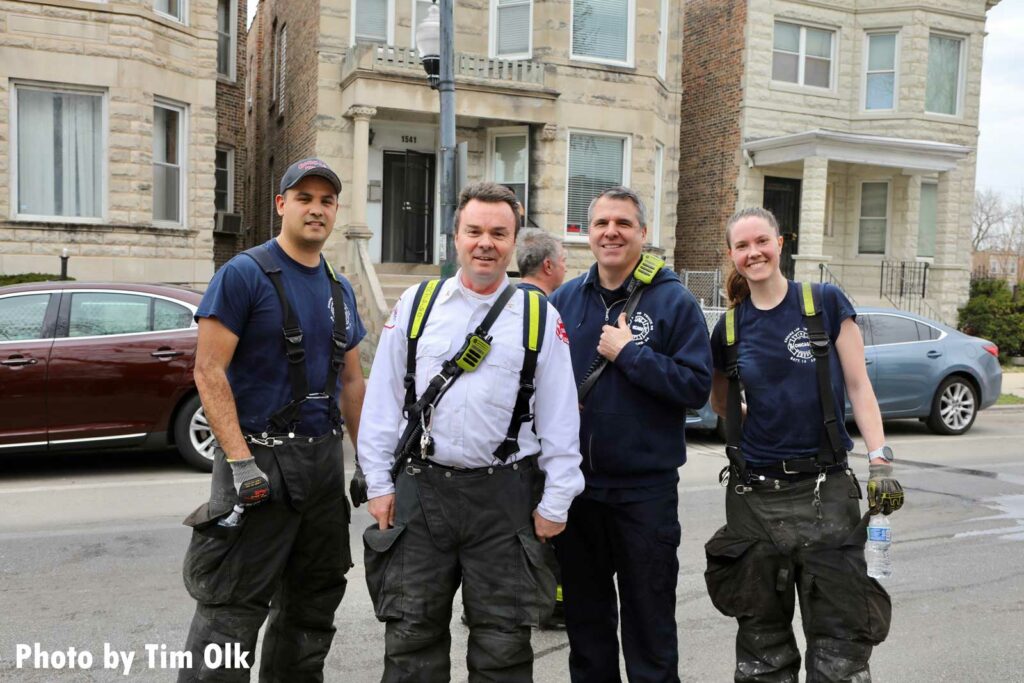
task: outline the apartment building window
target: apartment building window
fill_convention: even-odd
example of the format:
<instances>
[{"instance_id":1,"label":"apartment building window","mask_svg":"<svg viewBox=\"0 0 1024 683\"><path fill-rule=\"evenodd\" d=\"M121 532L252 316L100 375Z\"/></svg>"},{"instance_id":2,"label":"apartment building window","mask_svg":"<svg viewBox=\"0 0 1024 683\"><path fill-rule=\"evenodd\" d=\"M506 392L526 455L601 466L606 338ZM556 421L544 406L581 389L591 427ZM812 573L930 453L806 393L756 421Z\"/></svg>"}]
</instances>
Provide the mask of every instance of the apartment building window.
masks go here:
<instances>
[{"instance_id":1,"label":"apartment building window","mask_svg":"<svg viewBox=\"0 0 1024 683\"><path fill-rule=\"evenodd\" d=\"M279 36L278 66L277 71L278 80L277 87L277 106L279 115L284 113L286 100L287 66L287 25L282 25Z\"/></svg>"},{"instance_id":2,"label":"apartment building window","mask_svg":"<svg viewBox=\"0 0 1024 683\"><path fill-rule=\"evenodd\" d=\"M896 87L897 35L894 31L888 33L875 33L867 35L867 50L864 89L865 93L864 108L868 110L895 110Z\"/></svg>"},{"instance_id":3,"label":"apartment building window","mask_svg":"<svg viewBox=\"0 0 1024 683\"><path fill-rule=\"evenodd\" d=\"M822 88L832 88L832 69L835 31L805 26L777 20L774 25L774 35L772 69L772 80L777 81Z\"/></svg>"},{"instance_id":4,"label":"apartment building window","mask_svg":"<svg viewBox=\"0 0 1024 683\"><path fill-rule=\"evenodd\" d=\"M393 0L352 0L355 11L355 18L352 24L352 30L351 43L362 42L377 42L391 44L393 40L392 32Z\"/></svg>"},{"instance_id":5,"label":"apartment building window","mask_svg":"<svg viewBox=\"0 0 1024 683\"><path fill-rule=\"evenodd\" d=\"M664 80L667 73L667 59L668 37L670 31L669 22L669 6L670 0L660 0L660 18L658 24L658 55L657 70L658 76Z\"/></svg>"},{"instance_id":6,"label":"apartment building window","mask_svg":"<svg viewBox=\"0 0 1024 683\"><path fill-rule=\"evenodd\" d=\"M215 211L230 213L234 211L234 150L226 148L217 148L215 155Z\"/></svg>"},{"instance_id":7,"label":"apartment building window","mask_svg":"<svg viewBox=\"0 0 1024 683\"><path fill-rule=\"evenodd\" d=\"M182 23L184 23L187 15L187 4L188 0L154 0L154 8L156 12Z\"/></svg>"},{"instance_id":8,"label":"apartment building window","mask_svg":"<svg viewBox=\"0 0 1024 683\"><path fill-rule=\"evenodd\" d=\"M83 219L100 219L103 214L104 157L105 153L104 97L103 93L22 85L14 85L14 129L11 134L15 142L14 200L18 217L63 217Z\"/></svg>"},{"instance_id":9,"label":"apartment building window","mask_svg":"<svg viewBox=\"0 0 1024 683\"><path fill-rule=\"evenodd\" d=\"M930 113L957 115L959 111L959 98L961 86L963 50L963 39L935 34L929 36L929 48L925 110Z\"/></svg>"},{"instance_id":10,"label":"apartment building window","mask_svg":"<svg viewBox=\"0 0 1024 683\"><path fill-rule=\"evenodd\" d=\"M861 190L858 250L858 254L879 255L884 255L886 251L888 216L889 182L862 182Z\"/></svg>"},{"instance_id":11,"label":"apartment building window","mask_svg":"<svg viewBox=\"0 0 1024 683\"><path fill-rule=\"evenodd\" d=\"M155 222L173 223L179 225L183 224L184 206L185 166L184 160L185 120L185 111L184 107L166 102L159 101L154 105L153 116L153 218Z\"/></svg>"},{"instance_id":12,"label":"apartment building window","mask_svg":"<svg viewBox=\"0 0 1024 683\"><path fill-rule=\"evenodd\" d=\"M938 184L933 182L925 182L921 185L917 251L917 257L932 258L935 254L935 249L937 218L937 206Z\"/></svg>"},{"instance_id":13,"label":"apartment building window","mask_svg":"<svg viewBox=\"0 0 1024 683\"><path fill-rule=\"evenodd\" d=\"M566 212L566 235L572 237L583 237L589 233L588 209L591 201L607 188L628 183L628 166L629 144L627 136L574 132L570 132L569 143Z\"/></svg>"},{"instance_id":14,"label":"apartment building window","mask_svg":"<svg viewBox=\"0 0 1024 683\"><path fill-rule=\"evenodd\" d=\"M217 13L217 66L218 74L234 81L235 76L236 30L235 31L237 3L235 0L218 0Z\"/></svg>"},{"instance_id":15,"label":"apartment building window","mask_svg":"<svg viewBox=\"0 0 1024 683\"><path fill-rule=\"evenodd\" d=\"M635 0L573 0L571 58L627 66L632 66L633 58L634 32Z\"/></svg>"},{"instance_id":16,"label":"apartment building window","mask_svg":"<svg viewBox=\"0 0 1024 683\"><path fill-rule=\"evenodd\" d=\"M662 207L663 179L664 147L659 141L655 144L654 167L654 195L652 205L652 215L648 217L649 227L647 242L654 245L660 245L660 231Z\"/></svg>"},{"instance_id":17,"label":"apartment building window","mask_svg":"<svg viewBox=\"0 0 1024 683\"><path fill-rule=\"evenodd\" d=\"M490 37L490 56L512 59L530 59L532 44L532 0L491 0Z\"/></svg>"},{"instance_id":18,"label":"apartment building window","mask_svg":"<svg viewBox=\"0 0 1024 683\"><path fill-rule=\"evenodd\" d=\"M529 144L528 128L526 127L492 129L488 130L491 178L497 183L505 185L514 191L524 210L528 211Z\"/></svg>"}]
</instances>

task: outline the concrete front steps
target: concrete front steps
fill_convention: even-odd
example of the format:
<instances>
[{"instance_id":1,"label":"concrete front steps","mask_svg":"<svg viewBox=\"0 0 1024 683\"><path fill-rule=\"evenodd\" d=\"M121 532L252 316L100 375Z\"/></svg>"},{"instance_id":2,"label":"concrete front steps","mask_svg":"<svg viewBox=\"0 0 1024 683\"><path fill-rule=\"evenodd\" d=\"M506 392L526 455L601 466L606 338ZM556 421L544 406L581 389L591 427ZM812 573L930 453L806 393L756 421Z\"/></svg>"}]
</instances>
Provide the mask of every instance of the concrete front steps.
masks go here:
<instances>
[{"instance_id":1,"label":"concrete front steps","mask_svg":"<svg viewBox=\"0 0 1024 683\"><path fill-rule=\"evenodd\" d=\"M382 263L374 265L389 310L393 307L403 292L410 287L418 284L428 278L440 276L440 266L429 264Z\"/></svg>"}]
</instances>

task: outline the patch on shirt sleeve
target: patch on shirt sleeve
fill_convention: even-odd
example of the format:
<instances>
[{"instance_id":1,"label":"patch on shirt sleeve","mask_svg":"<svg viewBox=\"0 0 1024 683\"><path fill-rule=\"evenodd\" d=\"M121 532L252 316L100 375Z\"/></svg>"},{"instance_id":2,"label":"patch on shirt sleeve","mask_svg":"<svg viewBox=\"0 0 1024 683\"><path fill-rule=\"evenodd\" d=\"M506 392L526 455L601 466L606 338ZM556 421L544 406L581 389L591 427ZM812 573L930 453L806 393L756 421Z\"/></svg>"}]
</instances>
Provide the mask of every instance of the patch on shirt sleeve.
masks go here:
<instances>
[{"instance_id":1,"label":"patch on shirt sleeve","mask_svg":"<svg viewBox=\"0 0 1024 683\"><path fill-rule=\"evenodd\" d=\"M569 339L563 322L561 318L559 318L557 324L555 332L557 337L564 343L568 345L569 343Z\"/></svg>"},{"instance_id":2,"label":"patch on shirt sleeve","mask_svg":"<svg viewBox=\"0 0 1024 683\"><path fill-rule=\"evenodd\" d=\"M387 323L384 325L384 329L393 329L396 325L398 320L399 308L402 300L399 300L394 306L389 316Z\"/></svg>"}]
</instances>

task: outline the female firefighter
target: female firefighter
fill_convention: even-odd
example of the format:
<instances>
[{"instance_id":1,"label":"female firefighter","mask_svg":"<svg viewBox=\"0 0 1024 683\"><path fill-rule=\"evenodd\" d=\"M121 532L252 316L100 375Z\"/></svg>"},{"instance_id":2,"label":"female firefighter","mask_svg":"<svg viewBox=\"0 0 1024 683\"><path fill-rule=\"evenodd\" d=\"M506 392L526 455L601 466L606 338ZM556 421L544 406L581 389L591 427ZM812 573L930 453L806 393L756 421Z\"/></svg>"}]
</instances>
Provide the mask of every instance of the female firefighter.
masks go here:
<instances>
[{"instance_id":1,"label":"female firefighter","mask_svg":"<svg viewBox=\"0 0 1024 683\"><path fill-rule=\"evenodd\" d=\"M863 341L851 303L835 285L789 282L779 269L783 239L774 215L761 207L738 211L726 225L726 243L734 268L726 284L731 307L711 335L715 368L711 401L716 412L726 418L729 466L721 475L726 486L726 524L706 543L708 592L718 610L738 620L735 681L798 681L801 659L791 625L797 593L807 642L806 681L870 681L869 659L873 646L886 639L892 606L885 590L866 573L864 550L868 515L893 512L903 504L902 488L892 476L892 451L885 443L879 408L866 372ZM844 397L847 393L869 455L868 514L860 515L861 490L846 458L853 445L844 425Z\"/></svg>"}]
</instances>

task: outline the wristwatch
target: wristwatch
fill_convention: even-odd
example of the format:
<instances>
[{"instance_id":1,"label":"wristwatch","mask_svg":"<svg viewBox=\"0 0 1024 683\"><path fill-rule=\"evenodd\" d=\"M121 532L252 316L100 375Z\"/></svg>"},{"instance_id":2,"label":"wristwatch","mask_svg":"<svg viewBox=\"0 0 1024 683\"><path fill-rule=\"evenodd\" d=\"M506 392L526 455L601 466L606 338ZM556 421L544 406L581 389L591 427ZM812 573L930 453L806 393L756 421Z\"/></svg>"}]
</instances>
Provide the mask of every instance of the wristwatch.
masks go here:
<instances>
[{"instance_id":1,"label":"wristwatch","mask_svg":"<svg viewBox=\"0 0 1024 683\"><path fill-rule=\"evenodd\" d=\"M893 451L888 445L884 445L881 447L868 453L868 457L869 461L878 458L882 459L889 463L892 463L894 459Z\"/></svg>"}]
</instances>

